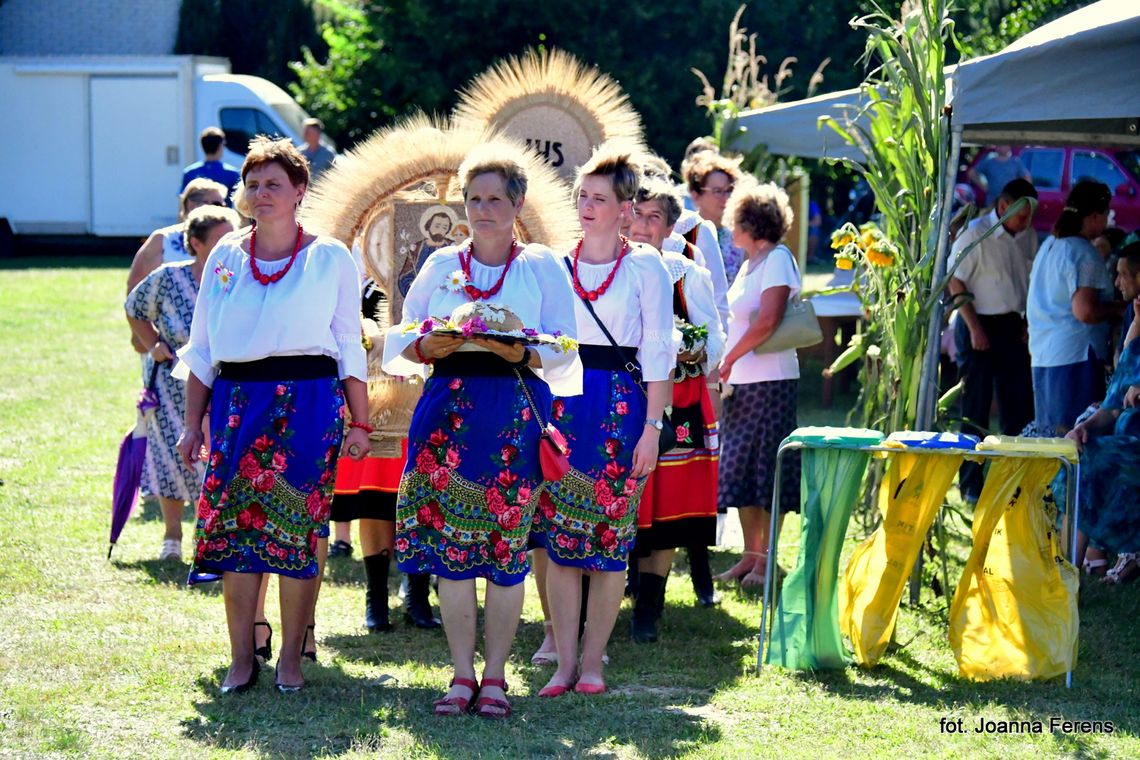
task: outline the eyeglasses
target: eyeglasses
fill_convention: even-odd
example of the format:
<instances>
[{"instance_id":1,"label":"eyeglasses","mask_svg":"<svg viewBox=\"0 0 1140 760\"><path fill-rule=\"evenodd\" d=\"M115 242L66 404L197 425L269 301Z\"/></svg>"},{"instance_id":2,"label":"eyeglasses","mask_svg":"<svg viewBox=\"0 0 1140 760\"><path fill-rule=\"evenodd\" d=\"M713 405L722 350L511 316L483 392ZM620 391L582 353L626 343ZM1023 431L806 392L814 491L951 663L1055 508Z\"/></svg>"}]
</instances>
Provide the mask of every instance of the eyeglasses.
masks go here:
<instances>
[{"instance_id":1,"label":"eyeglasses","mask_svg":"<svg viewBox=\"0 0 1140 760\"><path fill-rule=\"evenodd\" d=\"M716 188L702 187L701 189L702 193L707 193L719 198L726 198L730 196L734 190L734 186L730 185L725 188Z\"/></svg>"}]
</instances>

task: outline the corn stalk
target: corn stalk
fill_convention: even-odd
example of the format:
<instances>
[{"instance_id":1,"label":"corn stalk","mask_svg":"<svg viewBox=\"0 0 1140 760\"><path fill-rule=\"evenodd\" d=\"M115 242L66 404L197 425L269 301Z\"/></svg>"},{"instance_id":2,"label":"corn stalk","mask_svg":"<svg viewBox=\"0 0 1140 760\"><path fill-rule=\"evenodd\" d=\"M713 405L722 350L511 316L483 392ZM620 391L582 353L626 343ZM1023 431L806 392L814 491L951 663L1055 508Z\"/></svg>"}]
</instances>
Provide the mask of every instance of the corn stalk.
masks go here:
<instances>
[{"instance_id":1,"label":"corn stalk","mask_svg":"<svg viewBox=\"0 0 1140 760\"><path fill-rule=\"evenodd\" d=\"M871 68L862 86L864 104L857 114L842 121L825 116L827 125L864 153L865 163L844 162L866 179L876 199L878 224L862 229L841 229L833 240L838 265L856 269L855 284L869 319L853 355L846 354L838 361L863 359L861 396L853 413L863 425L887 431L914 429L929 320L944 284L933 282L939 213L939 193L947 161L949 131L943 116L947 100L944 71L947 44L954 37L949 0L914 0L905 4L897 21L875 3L873 12L851 22L852 27L868 34L864 60Z\"/></svg>"},{"instance_id":2,"label":"corn stalk","mask_svg":"<svg viewBox=\"0 0 1140 760\"><path fill-rule=\"evenodd\" d=\"M729 27L729 50L726 66L719 93L704 73L694 67L691 71L701 82L702 90L695 103L706 110L712 123L712 132L710 136L721 152L727 155L739 154L738 141L745 131L738 123L739 114L746 109L761 108L775 104L790 89L784 85L793 74L792 66L798 62L794 57L785 58L771 78L765 70L767 58L757 51L757 34L748 32L740 23L747 6L743 3L738 9ZM784 174L788 171L788 162L782 159L777 162L761 145L743 153L742 169L758 176L772 177L773 173ZM809 80L807 94L809 98L823 81L823 71L830 62L828 57L816 69ZM786 177L774 177L781 185Z\"/></svg>"}]
</instances>

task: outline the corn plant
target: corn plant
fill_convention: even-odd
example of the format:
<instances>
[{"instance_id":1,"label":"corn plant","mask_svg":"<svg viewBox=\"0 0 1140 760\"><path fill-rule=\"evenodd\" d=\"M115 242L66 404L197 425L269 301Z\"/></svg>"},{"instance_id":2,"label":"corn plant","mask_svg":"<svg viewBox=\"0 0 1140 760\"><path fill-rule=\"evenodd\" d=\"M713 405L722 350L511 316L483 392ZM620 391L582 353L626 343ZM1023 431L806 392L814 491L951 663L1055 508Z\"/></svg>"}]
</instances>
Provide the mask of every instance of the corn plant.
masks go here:
<instances>
[{"instance_id":1,"label":"corn plant","mask_svg":"<svg viewBox=\"0 0 1140 760\"><path fill-rule=\"evenodd\" d=\"M878 223L861 229L848 226L838 230L832 241L838 266L856 270L853 288L860 294L869 323L830 369L834 371L862 358L862 393L855 411L863 425L887 431L913 429L918 415L918 398L927 340L927 327L945 285L934 282L940 192L949 148L944 67L947 44L954 39L949 0L913 0L905 3L897 21L876 4L872 13L852 21L852 27L868 35L864 58L870 70L861 88L864 104L856 114L842 120L824 116L827 125L864 153L864 163L844 162L866 179L876 199Z\"/></svg>"}]
</instances>

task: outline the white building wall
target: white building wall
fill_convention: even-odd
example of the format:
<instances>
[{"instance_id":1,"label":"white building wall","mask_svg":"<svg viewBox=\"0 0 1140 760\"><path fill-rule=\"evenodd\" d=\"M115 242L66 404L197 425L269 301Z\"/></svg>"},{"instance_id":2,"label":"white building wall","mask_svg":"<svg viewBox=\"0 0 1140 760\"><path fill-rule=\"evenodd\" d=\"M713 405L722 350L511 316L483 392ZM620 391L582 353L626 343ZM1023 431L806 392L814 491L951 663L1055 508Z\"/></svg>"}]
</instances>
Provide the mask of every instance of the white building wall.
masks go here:
<instances>
[{"instance_id":1,"label":"white building wall","mask_svg":"<svg viewBox=\"0 0 1140 760\"><path fill-rule=\"evenodd\" d=\"M173 52L177 31L180 0L5 0L0 6L0 55L92 55L96 54L145 55L167 55Z\"/></svg>"}]
</instances>

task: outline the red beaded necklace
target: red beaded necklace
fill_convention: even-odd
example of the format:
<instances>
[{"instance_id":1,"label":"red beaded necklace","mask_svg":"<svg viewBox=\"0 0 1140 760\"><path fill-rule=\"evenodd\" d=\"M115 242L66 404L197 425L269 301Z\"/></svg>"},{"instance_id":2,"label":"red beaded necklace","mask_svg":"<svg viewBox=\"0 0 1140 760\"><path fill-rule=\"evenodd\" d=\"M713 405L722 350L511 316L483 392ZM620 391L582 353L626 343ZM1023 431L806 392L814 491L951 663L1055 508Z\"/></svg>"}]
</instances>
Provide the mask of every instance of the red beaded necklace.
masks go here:
<instances>
[{"instance_id":1,"label":"red beaded necklace","mask_svg":"<svg viewBox=\"0 0 1140 760\"><path fill-rule=\"evenodd\" d=\"M250 263L253 277L265 287L282 279L291 268L297 257L300 250L303 237L303 227L297 223L297 234L294 249L287 265L279 271L271 275L267 275L261 272L257 264L256 251L256 226L252 229L250 241Z\"/></svg>"},{"instance_id":2,"label":"red beaded necklace","mask_svg":"<svg viewBox=\"0 0 1140 760\"><path fill-rule=\"evenodd\" d=\"M621 236L622 247L611 271L599 287L593 290L586 290L580 281L578 272L579 260L584 238L579 240L574 253L573 264L573 285L576 292L580 297L594 302L603 295L609 288L624 258L632 250L629 241L626 237Z\"/></svg>"},{"instance_id":3,"label":"red beaded necklace","mask_svg":"<svg viewBox=\"0 0 1140 760\"><path fill-rule=\"evenodd\" d=\"M474 285L471 267L473 256L473 238L466 248L466 258L463 250L459 251L459 259L462 270L468 284L464 288L466 292L473 301L489 299L499 292L504 284L505 278L516 256L516 238L512 235L511 249L503 270L495 284L489 290L481 290Z\"/></svg>"}]
</instances>

